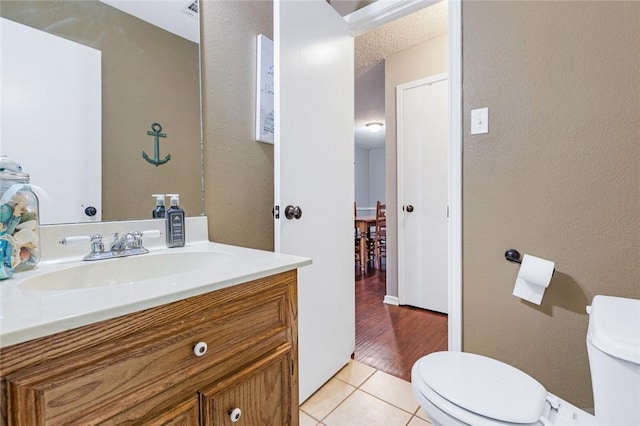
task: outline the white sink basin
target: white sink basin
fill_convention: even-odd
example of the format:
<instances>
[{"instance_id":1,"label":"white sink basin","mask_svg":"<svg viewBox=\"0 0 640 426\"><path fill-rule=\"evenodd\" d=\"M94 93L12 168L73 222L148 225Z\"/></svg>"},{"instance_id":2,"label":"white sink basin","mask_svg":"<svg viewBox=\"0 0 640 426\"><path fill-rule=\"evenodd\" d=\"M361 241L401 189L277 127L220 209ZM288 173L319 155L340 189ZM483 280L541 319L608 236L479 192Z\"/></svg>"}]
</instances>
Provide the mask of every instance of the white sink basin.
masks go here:
<instances>
[{"instance_id":1,"label":"white sink basin","mask_svg":"<svg viewBox=\"0 0 640 426\"><path fill-rule=\"evenodd\" d=\"M83 289L133 283L139 281L163 278L169 276L182 274L203 268L211 267L212 265L229 259L230 254L222 252L202 251L195 252L176 252L153 254L146 254L99 261L84 262L75 266L43 273L25 278L18 284L19 288L26 290L62 290Z\"/></svg>"}]
</instances>

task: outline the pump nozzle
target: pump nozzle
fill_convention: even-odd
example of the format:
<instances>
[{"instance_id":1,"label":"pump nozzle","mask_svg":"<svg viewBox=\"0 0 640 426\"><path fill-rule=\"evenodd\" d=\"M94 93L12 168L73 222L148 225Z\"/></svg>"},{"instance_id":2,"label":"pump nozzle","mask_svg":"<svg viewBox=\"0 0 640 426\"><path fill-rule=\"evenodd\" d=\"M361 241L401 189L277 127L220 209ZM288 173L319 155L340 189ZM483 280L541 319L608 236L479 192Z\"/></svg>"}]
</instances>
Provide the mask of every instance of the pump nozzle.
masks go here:
<instances>
[{"instance_id":1,"label":"pump nozzle","mask_svg":"<svg viewBox=\"0 0 640 426\"><path fill-rule=\"evenodd\" d=\"M179 204L179 194L167 194L168 197L170 197L170 202L171 206L178 206Z\"/></svg>"},{"instance_id":2,"label":"pump nozzle","mask_svg":"<svg viewBox=\"0 0 640 426\"><path fill-rule=\"evenodd\" d=\"M153 194L152 197L156 198L156 205L159 206L164 206L164 204L165 194Z\"/></svg>"}]
</instances>

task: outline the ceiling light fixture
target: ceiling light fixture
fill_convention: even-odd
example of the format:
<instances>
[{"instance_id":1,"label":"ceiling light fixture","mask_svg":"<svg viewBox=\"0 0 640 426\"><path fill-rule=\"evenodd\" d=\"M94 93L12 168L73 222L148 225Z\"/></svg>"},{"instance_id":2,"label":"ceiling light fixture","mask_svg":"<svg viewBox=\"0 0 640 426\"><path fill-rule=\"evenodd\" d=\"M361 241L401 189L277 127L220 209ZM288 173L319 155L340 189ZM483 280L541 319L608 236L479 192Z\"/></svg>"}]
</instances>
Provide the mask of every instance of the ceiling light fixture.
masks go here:
<instances>
[{"instance_id":1,"label":"ceiling light fixture","mask_svg":"<svg viewBox=\"0 0 640 426\"><path fill-rule=\"evenodd\" d=\"M372 123L367 123L366 126L370 132L375 133L379 131L383 126L383 123L377 122L370 122Z\"/></svg>"}]
</instances>

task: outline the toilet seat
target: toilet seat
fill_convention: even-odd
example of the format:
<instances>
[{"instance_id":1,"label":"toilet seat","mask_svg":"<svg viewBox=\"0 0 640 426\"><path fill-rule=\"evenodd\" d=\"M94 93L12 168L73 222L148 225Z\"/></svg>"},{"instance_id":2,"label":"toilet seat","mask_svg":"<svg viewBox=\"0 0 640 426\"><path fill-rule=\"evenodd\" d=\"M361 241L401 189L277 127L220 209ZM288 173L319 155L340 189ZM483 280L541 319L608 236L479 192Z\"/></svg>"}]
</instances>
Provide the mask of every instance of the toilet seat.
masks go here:
<instances>
[{"instance_id":1,"label":"toilet seat","mask_svg":"<svg viewBox=\"0 0 640 426\"><path fill-rule=\"evenodd\" d=\"M412 381L415 389L442 411L468 424L479 425L527 425L538 424L541 417L548 415L547 392L541 384L520 370L499 361L479 355L460 352L437 352L426 356L416 362L412 372Z\"/></svg>"}]
</instances>

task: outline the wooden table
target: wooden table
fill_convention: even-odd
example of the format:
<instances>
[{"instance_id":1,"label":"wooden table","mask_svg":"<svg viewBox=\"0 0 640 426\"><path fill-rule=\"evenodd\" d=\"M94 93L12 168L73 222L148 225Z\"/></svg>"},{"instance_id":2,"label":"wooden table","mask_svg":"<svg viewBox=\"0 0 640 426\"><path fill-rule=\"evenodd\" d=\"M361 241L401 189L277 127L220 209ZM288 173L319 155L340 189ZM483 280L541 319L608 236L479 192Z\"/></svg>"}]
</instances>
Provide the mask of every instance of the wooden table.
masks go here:
<instances>
[{"instance_id":1,"label":"wooden table","mask_svg":"<svg viewBox=\"0 0 640 426\"><path fill-rule=\"evenodd\" d=\"M354 221L355 227L359 229L360 234L361 238L360 249L360 265L361 271L365 271L367 262L367 239L368 231L369 227L375 226L376 222L376 218L374 214L374 216L362 216L356 217Z\"/></svg>"}]
</instances>

